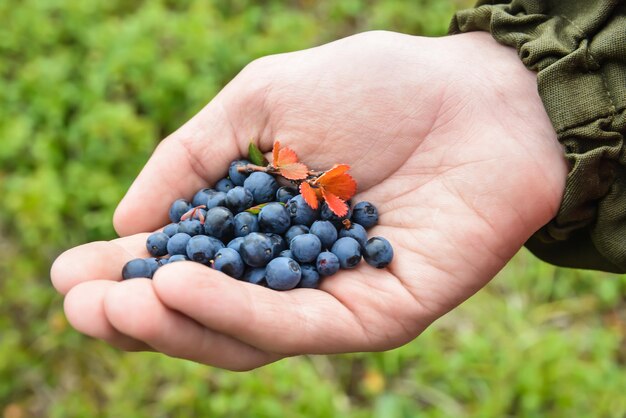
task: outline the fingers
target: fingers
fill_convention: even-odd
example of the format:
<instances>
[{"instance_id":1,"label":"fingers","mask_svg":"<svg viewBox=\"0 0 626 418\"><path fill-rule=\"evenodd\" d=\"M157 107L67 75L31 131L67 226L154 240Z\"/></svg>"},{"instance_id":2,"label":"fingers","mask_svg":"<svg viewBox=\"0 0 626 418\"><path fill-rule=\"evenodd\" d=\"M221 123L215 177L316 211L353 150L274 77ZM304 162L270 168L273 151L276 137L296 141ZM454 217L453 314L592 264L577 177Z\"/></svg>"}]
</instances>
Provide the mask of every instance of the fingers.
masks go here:
<instances>
[{"instance_id":1,"label":"fingers","mask_svg":"<svg viewBox=\"0 0 626 418\"><path fill-rule=\"evenodd\" d=\"M168 307L189 316L209 328L235 337L244 342L266 351L290 354L313 353L332 353L354 351L361 349L376 349L376 344L371 342L357 316L331 295L320 290L297 289L286 292L279 292L233 279L221 273L193 263L177 263L165 267L156 273L153 282L158 298Z\"/></svg>"},{"instance_id":2,"label":"fingers","mask_svg":"<svg viewBox=\"0 0 626 418\"><path fill-rule=\"evenodd\" d=\"M183 358L210 365L233 370L249 370L277 360L282 356L261 351L237 340L208 329L189 318L164 306L159 300L153 288L151 281L142 279L132 279L109 286L104 303L106 316L114 328L133 338L144 342L155 349L170 356Z\"/></svg>"},{"instance_id":3,"label":"fingers","mask_svg":"<svg viewBox=\"0 0 626 418\"><path fill-rule=\"evenodd\" d=\"M52 265L50 274L53 285L61 294L65 294L73 287L82 282L93 280L110 280L117 281L121 280L121 274L124 264L134 258L149 257L145 245L148 234L138 234L133 236L107 242L103 241L85 244L68 250L59 256Z\"/></svg>"},{"instance_id":4,"label":"fingers","mask_svg":"<svg viewBox=\"0 0 626 418\"><path fill-rule=\"evenodd\" d=\"M81 284L71 289L64 301L64 308L66 316L70 324L77 330L89 336L107 341L110 344L118 348L128 351L139 351L152 350L148 345L131 337L124 335L114 328L108 320L104 311L104 298L107 292L117 283L104 280L96 280Z\"/></svg>"}]
</instances>

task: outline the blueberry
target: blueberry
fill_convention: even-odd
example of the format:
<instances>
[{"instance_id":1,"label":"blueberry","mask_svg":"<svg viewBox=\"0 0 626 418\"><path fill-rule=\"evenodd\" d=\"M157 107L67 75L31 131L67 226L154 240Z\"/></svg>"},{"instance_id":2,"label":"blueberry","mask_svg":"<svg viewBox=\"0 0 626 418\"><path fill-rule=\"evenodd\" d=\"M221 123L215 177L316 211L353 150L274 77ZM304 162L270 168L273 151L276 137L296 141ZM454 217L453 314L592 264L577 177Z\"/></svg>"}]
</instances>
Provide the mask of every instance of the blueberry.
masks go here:
<instances>
[{"instance_id":1,"label":"blueberry","mask_svg":"<svg viewBox=\"0 0 626 418\"><path fill-rule=\"evenodd\" d=\"M168 235L162 232L156 232L148 236L146 243L146 247L149 253L153 256L157 257L166 255L168 251L167 249L167 245L170 238Z\"/></svg>"},{"instance_id":2,"label":"blueberry","mask_svg":"<svg viewBox=\"0 0 626 418\"><path fill-rule=\"evenodd\" d=\"M226 206L226 198L227 194L223 192L215 192L211 194L207 200L206 205L208 211L212 208L220 206Z\"/></svg>"},{"instance_id":3,"label":"blueberry","mask_svg":"<svg viewBox=\"0 0 626 418\"><path fill-rule=\"evenodd\" d=\"M316 268L320 275L325 276L329 276L333 275L339 271L340 267L340 263L338 257L333 253L329 251L324 251L318 255L316 262Z\"/></svg>"},{"instance_id":4,"label":"blueberry","mask_svg":"<svg viewBox=\"0 0 626 418\"><path fill-rule=\"evenodd\" d=\"M234 216L234 233L236 237L242 237L252 232L259 232L259 225L258 221L257 216L251 213L247 212L241 212Z\"/></svg>"},{"instance_id":5,"label":"blueberry","mask_svg":"<svg viewBox=\"0 0 626 418\"><path fill-rule=\"evenodd\" d=\"M187 201L183 199L179 199L174 201L169 210L169 215L170 221L174 223L179 222L181 217L188 211L192 208L191 204Z\"/></svg>"},{"instance_id":6,"label":"blueberry","mask_svg":"<svg viewBox=\"0 0 626 418\"><path fill-rule=\"evenodd\" d=\"M310 234L305 234L294 237L290 243L290 249L295 258L298 262L307 263L313 262L321 252L321 241L317 236L309 233Z\"/></svg>"},{"instance_id":7,"label":"blueberry","mask_svg":"<svg viewBox=\"0 0 626 418\"><path fill-rule=\"evenodd\" d=\"M188 242L186 248L186 253L189 259L209 266L211 259L212 261L217 251L220 250L223 245L217 240L207 236L201 235L192 237Z\"/></svg>"},{"instance_id":8,"label":"blueberry","mask_svg":"<svg viewBox=\"0 0 626 418\"><path fill-rule=\"evenodd\" d=\"M286 205L286 207L290 215L291 219L291 223L295 225L299 224L300 225L310 226L313 222L319 218L319 209L315 210L310 207L305 201L302 195L297 195L289 200Z\"/></svg>"},{"instance_id":9,"label":"blueberry","mask_svg":"<svg viewBox=\"0 0 626 418\"><path fill-rule=\"evenodd\" d=\"M297 189L291 187L285 186L281 187L279 187L276 192L276 201L284 203L286 203L292 198L298 194L298 193Z\"/></svg>"},{"instance_id":10,"label":"blueberry","mask_svg":"<svg viewBox=\"0 0 626 418\"><path fill-rule=\"evenodd\" d=\"M171 223L164 227L162 232L169 236L170 237L177 233L178 231L178 223Z\"/></svg>"},{"instance_id":11,"label":"blueberry","mask_svg":"<svg viewBox=\"0 0 626 418\"><path fill-rule=\"evenodd\" d=\"M351 225L349 229L344 228L340 228L339 233L339 237L350 237L355 239L361 246L361 250L365 247L367 240L367 233L364 227L357 223L351 222Z\"/></svg>"},{"instance_id":12,"label":"blueberry","mask_svg":"<svg viewBox=\"0 0 626 418\"><path fill-rule=\"evenodd\" d=\"M245 266L239 253L231 248L222 248L215 254L213 267L218 270L234 278L239 278L243 275Z\"/></svg>"},{"instance_id":13,"label":"blueberry","mask_svg":"<svg viewBox=\"0 0 626 418\"><path fill-rule=\"evenodd\" d=\"M278 256L283 257L292 258L293 260L293 253L288 249L281 251Z\"/></svg>"},{"instance_id":14,"label":"blueberry","mask_svg":"<svg viewBox=\"0 0 626 418\"><path fill-rule=\"evenodd\" d=\"M322 249L330 249L338 237L337 230L333 224L329 221L318 220L312 224L310 229L310 233L316 235L320 240L322 244Z\"/></svg>"},{"instance_id":15,"label":"blueberry","mask_svg":"<svg viewBox=\"0 0 626 418\"><path fill-rule=\"evenodd\" d=\"M122 272L122 276L124 280L128 279L137 278L151 278L152 275L150 266L148 262L144 259L139 258L131 260L124 265Z\"/></svg>"},{"instance_id":16,"label":"blueberry","mask_svg":"<svg viewBox=\"0 0 626 418\"><path fill-rule=\"evenodd\" d=\"M146 258L144 259L148 265L150 269L150 277L152 277L156 271L161 265L160 260L156 258L152 257L150 258Z\"/></svg>"},{"instance_id":17,"label":"blueberry","mask_svg":"<svg viewBox=\"0 0 626 418\"><path fill-rule=\"evenodd\" d=\"M254 205L254 202L252 194L250 191L240 186L237 186L227 192L226 197L226 203L227 207L231 209L234 213L238 213L243 211Z\"/></svg>"},{"instance_id":18,"label":"blueberry","mask_svg":"<svg viewBox=\"0 0 626 418\"><path fill-rule=\"evenodd\" d=\"M348 269L356 267L361 259L361 251L360 244L354 238L348 237L344 237L338 239L332 247L331 252L335 254L339 260L341 268Z\"/></svg>"},{"instance_id":19,"label":"blueberry","mask_svg":"<svg viewBox=\"0 0 626 418\"><path fill-rule=\"evenodd\" d=\"M232 181L227 178L221 178L215 185L215 190L219 192L223 192L226 193L230 190L235 187L235 186Z\"/></svg>"},{"instance_id":20,"label":"blueberry","mask_svg":"<svg viewBox=\"0 0 626 418\"><path fill-rule=\"evenodd\" d=\"M204 188L200 190L194 195L194 196L192 200L192 206L195 207L203 205L206 205L208 198L215 193L215 190L214 190L210 188Z\"/></svg>"},{"instance_id":21,"label":"blueberry","mask_svg":"<svg viewBox=\"0 0 626 418\"><path fill-rule=\"evenodd\" d=\"M342 221L345 219L349 219L352 214L352 210L348 206L348 211L346 215L340 217L331 211L326 202L321 205L320 214L320 219L329 221L338 228L342 226Z\"/></svg>"},{"instance_id":22,"label":"blueberry","mask_svg":"<svg viewBox=\"0 0 626 418\"><path fill-rule=\"evenodd\" d=\"M171 255L183 254L184 256L186 253L186 248L187 244L191 237L191 236L185 233L177 233L168 240L167 247L167 252Z\"/></svg>"},{"instance_id":23,"label":"blueberry","mask_svg":"<svg viewBox=\"0 0 626 418\"><path fill-rule=\"evenodd\" d=\"M269 287L276 290L287 290L295 288L298 284L301 278L301 270L299 264L292 259L284 257L279 257L270 261L266 268L266 280Z\"/></svg>"},{"instance_id":24,"label":"blueberry","mask_svg":"<svg viewBox=\"0 0 626 418\"><path fill-rule=\"evenodd\" d=\"M172 255L168 260L168 264L180 261L186 261L190 260L185 255L181 254L175 254L177 255Z\"/></svg>"},{"instance_id":25,"label":"blueberry","mask_svg":"<svg viewBox=\"0 0 626 418\"><path fill-rule=\"evenodd\" d=\"M238 252L240 252L240 248L242 243L243 243L244 238L242 237L237 237L227 243L227 248L229 248L233 249Z\"/></svg>"},{"instance_id":26,"label":"blueberry","mask_svg":"<svg viewBox=\"0 0 626 418\"><path fill-rule=\"evenodd\" d=\"M229 241L234 236L234 220L231 211L224 207L213 207L207 213L204 225L205 233L221 240L225 242Z\"/></svg>"},{"instance_id":27,"label":"blueberry","mask_svg":"<svg viewBox=\"0 0 626 418\"><path fill-rule=\"evenodd\" d=\"M282 236L277 234L271 233L266 233L266 234L270 239L272 243L273 258L277 256L279 256L277 255L288 248L288 247L285 241L282 237Z\"/></svg>"},{"instance_id":28,"label":"blueberry","mask_svg":"<svg viewBox=\"0 0 626 418\"><path fill-rule=\"evenodd\" d=\"M204 230L203 226L199 220L193 219L186 219L188 220L181 221L178 225L178 233L185 233L192 236L203 234Z\"/></svg>"},{"instance_id":29,"label":"blueberry","mask_svg":"<svg viewBox=\"0 0 626 418\"><path fill-rule=\"evenodd\" d=\"M320 279L320 275L314 266L310 264L300 264L301 274L301 279L298 285L299 288L318 288Z\"/></svg>"},{"instance_id":30,"label":"blueberry","mask_svg":"<svg viewBox=\"0 0 626 418\"><path fill-rule=\"evenodd\" d=\"M247 268L242 276L242 280L253 284L257 284L262 285L267 283L265 281L266 269L264 266L259 268Z\"/></svg>"},{"instance_id":31,"label":"blueberry","mask_svg":"<svg viewBox=\"0 0 626 418\"><path fill-rule=\"evenodd\" d=\"M269 202L273 200L278 187L277 183L273 176L262 172L252 172L244 182L244 187L250 191L253 195L255 203L258 204Z\"/></svg>"},{"instance_id":32,"label":"blueberry","mask_svg":"<svg viewBox=\"0 0 626 418\"><path fill-rule=\"evenodd\" d=\"M258 220L261 231L279 234L285 233L289 228L291 221L288 211L282 204L276 202L272 202L263 207L258 214Z\"/></svg>"},{"instance_id":33,"label":"blueberry","mask_svg":"<svg viewBox=\"0 0 626 418\"><path fill-rule=\"evenodd\" d=\"M250 163L249 161L245 160L239 160L231 162L228 171L228 175L230 179L235 186L243 186L245 180L249 175L249 173L242 173L238 171L238 167L243 167Z\"/></svg>"},{"instance_id":34,"label":"blueberry","mask_svg":"<svg viewBox=\"0 0 626 418\"><path fill-rule=\"evenodd\" d=\"M387 266L393 260L393 250L389 241L381 237L372 237L366 243L363 255L366 262L375 267L381 269Z\"/></svg>"},{"instance_id":35,"label":"blueberry","mask_svg":"<svg viewBox=\"0 0 626 418\"><path fill-rule=\"evenodd\" d=\"M353 213L351 219L352 221L361 225L366 229L370 228L377 224L378 220L378 213L377 209L374 205L369 202L365 201L361 201L355 205L353 209Z\"/></svg>"},{"instance_id":36,"label":"blueberry","mask_svg":"<svg viewBox=\"0 0 626 418\"><path fill-rule=\"evenodd\" d=\"M267 235L260 233L254 232L245 236L240 248L240 252L243 260L248 266L255 267L264 267L273 257L273 244L271 239Z\"/></svg>"},{"instance_id":37,"label":"blueberry","mask_svg":"<svg viewBox=\"0 0 626 418\"><path fill-rule=\"evenodd\" d=\"M295 236L304 234L309 233L309 227L308 227L304 225L292 225L287 231L284 235L285 239L285 240L288 244Z\"/></svg>"}]
</instances>

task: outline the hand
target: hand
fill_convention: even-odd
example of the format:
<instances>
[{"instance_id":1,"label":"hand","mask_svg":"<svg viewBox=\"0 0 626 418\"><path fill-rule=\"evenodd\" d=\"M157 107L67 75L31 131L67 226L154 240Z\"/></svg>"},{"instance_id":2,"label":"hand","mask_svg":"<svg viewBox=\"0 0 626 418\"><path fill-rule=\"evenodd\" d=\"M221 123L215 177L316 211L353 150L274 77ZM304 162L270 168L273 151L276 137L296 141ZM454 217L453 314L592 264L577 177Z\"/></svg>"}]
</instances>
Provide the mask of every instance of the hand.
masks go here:
<instances>
[{"instance_id":1,"label":"hand","mask_svg":"<svg viewBox=\"0 0 626 418\"><path fill-rule=\"evenodd\" d=\"M497 44L487 33L474 33L441 38L424 38L385 32L368 32L304 51L267 57L251 63L196 116L161 143L117 209L113 222L122 238L107 242L93 242L70 250L59 257L50 271L55 287L65 295L65 311L70 322L77 330L126 350L152 350L224 368L243 371L296 354L388 350L413 340L431 323L478 291L502 268L532 234L555 215L561 199L567 171L564 155L537 93L535 74L525 69L514 50ZM169 203L217 180L226 172L229 162L245 154L250 138L256 138L261 149L269 152L275 138L294 149L309 167L323 169L340 162L349 164L361 191L353 200L369 200L378 206L381 222L368 234L384 236L394 245L395 257L389 268L380 271L362 263L355 270L343 271L323 281L321 290L301 289L279 292L233 279L196 263L177 263L160 268L153 280L139 279L120 282L122 266L131 258L146 257L145 234L166 224Z\"/></svg>"}]
</instances>

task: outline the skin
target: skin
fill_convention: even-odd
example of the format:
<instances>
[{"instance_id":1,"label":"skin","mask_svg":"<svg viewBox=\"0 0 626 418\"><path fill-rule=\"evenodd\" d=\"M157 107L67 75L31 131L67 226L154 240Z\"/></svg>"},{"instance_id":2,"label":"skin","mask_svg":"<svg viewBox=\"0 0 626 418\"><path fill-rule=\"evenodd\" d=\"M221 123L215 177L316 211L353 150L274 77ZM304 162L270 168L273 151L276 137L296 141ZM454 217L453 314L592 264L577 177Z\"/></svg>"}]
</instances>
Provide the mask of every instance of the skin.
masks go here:
<instances>
[{"instance_id":1,"label":"skin","mask_svg":"<svg viewBox=\"0 0 626 418\"><path fill-rule=\"evenodd\" d=\"M118 207L113 222L121 238L106 242L93 242L68 250L56 260L50 273L54 287L65 296L64 306L68 320L77 330L125 350L153 350L230 370L249 370L294 354L390 350L414 339L432 323L487 284L532 234L555 215L562 197L568 167L536 89L536 75L525 68L513 49L499 45L486 33L473 33L440 38L425 38L387 32L367 32L312 49L262 58L250 64L189 122L162 141ZM309 167L323 169L339 162L349 164L360 189L353 201L368 200L378 205L380 223L369 231L369 236L383 236L392 243L396 255L388 268L379 270L363 264L324 280L320 290L304 289L279 292L232 279L218 272L190 262L173 263L158 270L153 280L139 279L120 282L122 266L133 257L146 257L146 233L166 225L169 203L182 196L190 198L197 190L220 179L231 161L245 154L250 137L255 139L262 151L270 151L275 138L294 149ZM136 217L147 201L151 201L153 217Z\"/></svg>"}]
</instances>

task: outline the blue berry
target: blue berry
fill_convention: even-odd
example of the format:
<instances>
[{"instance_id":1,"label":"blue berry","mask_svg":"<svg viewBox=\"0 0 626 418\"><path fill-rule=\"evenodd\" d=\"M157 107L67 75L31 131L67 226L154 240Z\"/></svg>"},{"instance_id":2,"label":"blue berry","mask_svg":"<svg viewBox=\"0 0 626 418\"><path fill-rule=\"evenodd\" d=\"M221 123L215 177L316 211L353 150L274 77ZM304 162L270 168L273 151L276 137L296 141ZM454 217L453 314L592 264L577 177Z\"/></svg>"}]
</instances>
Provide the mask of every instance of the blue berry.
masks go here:
<instances>
[{"instance_id":1,"label":"blue berry","mask_svg":"<svg viewBox=\"0 0 626 418\"><path fill-rule=\"evenodd\" d=\"M245 266L239 253L231 248L222 248L215 254L213 267L218 270L234 278L239 278L243 275Z\"/></svg>"},{"instance_id":2,"label":"blue berry","mask_svg":"<svg viewBox=\"0 0 626 418\"><path fill-rule=\"evenodd\" d=\"M223 247L223 244L217 240L207 236L199 235L190 238L186 247L186 254L190 260L204 264L209 265L211 260L213 259L217 251Z\"/></svg>"},{"instance_id":3,"label":"blue berry","mask_svg":"<svg viewBox=\"0 0 626 418\"><path fill-rule=\"evenodd\" d=\"M187 244L191 237L191 236L185 233L177 233L171 237L168 241L167 246L167 252L171 255L183 254L184 256L186 253L186 248Z\"/></svg>"},{"instance_id":4,"label":"blue berry","mask_svg":"<svg viewBox=\"0 0 626 418\"><path fill-rule=\"evenodd\" d=\"M274 257L275 257L280 253L288 248L288 247L285 241L282 236L277 234L271 233L266 233L266 234L270 239L272 243L273 258Z\"/></svg>"},{"instance_id":5,"label":"blue berry","mask_svg":"<svg viewBox=\"0 0 626 418\"><path fill-rule=\"evenodd\" d=\"M227 178L221 178L215 185L215 190L219 192L223 192L226 193L236 186L234 184L232 181Z\"/></svg>"},{"instance_id":6,"label":"blue berry","mask_svg":"<svg viewBox=\"0 0 626 418\"><path fill-rule=\"evenodd\" d=\"M298 285L299 288L318 288L320 280L320 275L314 266L310 264L300 264L301 274L301 279Z\"/></svg>"},{"instance_id":7,"label":"blue berry","mask_svg":"<svg viewBox=\"0 0 626 418\"><path fill-rule=\"evenodd\" d=\"M254 202L252 194L250 191L240 186L237 186L227 192L226 199L226 203L227 207L231 209L234 213L238 213L243 211L254 205Z\"/></svg>"},{"instance_id":8,"label":"blue berry","mask_svg":"<svg viewBox=\"0 0 626 418\"><path fill-rule=\"evenodd\" d=\"M204 225L205 233L221 240L225 242L229 241L234 236L234 220L231 211L224 207L213 207L207 213Z\"/></svg>"},{"instance_id":9,"label":"blue berry","mask_svg":"<svg viewBox=\"0 0 626 418\"><path fill-rule=\"evenodd\" d=\"M320 213L320 219L329 221L338 228L342 226L342 221L345 219L349 219L352 214L352 210L349 206L347 214L341 217L337 216L336 214L332 212L326 202L323 202L321 206Z\"/></svg>"},{"instance_id":10,"label":"blue berry","mask_svg":"<svg viewBox=\"0 0 626 418\"><path fill-rule=\"evenodd\" d=\"M171 223L164 227L162 232L169 236L170 237L177 233L178 231L178 223Z\"/></svg>"},{"instance_id":11,"label":"blue berry","mask_svg":"<svg viewBox=\"0 0 626 418\"><path fill-rule=\"evenodd\" d=\"M252 232L259 232L259 225L258 221L257 216L251 213L247 212L241 212L234 216L234 233L236 237L242 237Z\"/></svg>"},{"instance_id":12,"label":"blue berry","mask_svg":"<svg viewBox=\"0 0 626 418\"><path fill-rule=\"evenodd\" d=\"M254 172L248 176L244 182L244 187L252 193L255 203L258 204L270 202L274 199L278 186L278 185L274 177L266 173L260 172Z\"/></svg>"},{"instance_id":13,"label":"blue berry","mask_svg":"<svg viewBox=\"0 0 626 418\"><path fill-rule=\"evenodd\" d=\"M262 285L266 284L265 278L266 272L266 267L261 267L259 268L247 268L244 273L242 280L254 284Z\"/></svg>"},{"instance_id":14,"label":"blue berry","mask_svg":"<svg viewBox=\"0 0 626 418\"><path fill-rule=\"evenodd\" d=\"M291 219L291 223L295 225L298 224L302 225L309 226L316 220L319 218L319 209L313 209L309 206L301 195L297 195L289 200L286 205L286 207L290 215Z\"/></svg>"},{"instance_id":15,"label":"blue berry","mask_svg":"<svg viewBox=\"0 0 626 418\"><path fill-rule=\"evenodd\" d=\"M310 233L316 235L320 240L322 244L322 249L330 249L338 237L337 230L335 226L329 221L318 220L312 224L310 229Z\"/></svg>"},{"instance_id":16,"label":"blue berry","mask_svg":"<svg viewBox=\"0 0 626 418\"><path fill-rule=\"evenodd\" d=\"M233 249L238 252L240 252L240 248L242 243L243 243L244 238L242 237L237 237L227 243L227 248L229 248Z\"/></svg>"},{"instance_id":17,"label":"blue berry","mask_svg":"<svg viewBox=\"0 0 626 418\"><path fill-rule=\"evenodd\" d=\"M352 221L361 225L366 229L370 228L377 224L378 220L378 213L377 209L374 205L369 202L365 201L361 201L355 205L353 209L353 213L351 219Z\"/></svg>"},{"instance_id":18,"label":"blue berry","mask_svg":"<svg viewBox=\"0 0 626 418\"><path fill-rule=\"evenodd\" d=\"M293 260L293 253L288 249L281 251L278 256L283 257L292 258Z\"/></svg>"},{"instance_id":19,"label":"blue berry","mask_svg":"<svg viewBox=\"0 0 626 418\"><path fill-rule=\"evenodd\" d=\"M266 280L269 287L276 290L287 290L295 288L298 284L301 278L301 270L299 264L292 259L284 257L279 257L270 261L266 268Z\"/></svg>"},{"instance_id":20,"label":"blue berry","mask_svg":"<svg viewBox=\"0 0 626 418\"><path fill-rule=\"evenodd\" d=\"M295 236L304 234L309 233L309 227L308 227L304 225L292 225L287 231L284 235L286 243L290 243L291 241Z\"/></svg>"},{"instance_id":21,"label":"blue berry","mask_svg":"<svg viewBox=\"0 0 626 418\"><path fill-rule=\"evenodd\" d=\"M228 171L228 176L235 186L243 186L245 180L249 175L249 173L242 173L238 171L238 167L243 167L250 163L246 160L239 160L231 162Z\"/></svg>"},{"instance_id":22,"label":"blue berry","mask_svg":"<svg viewBox=\"0 0 626 418\"><path fill-rule=\"evenodd\" d=\"M363 253L365 261L369 264L377 268L381 269L387 266L393 260L393 250L389 241L381 237L372 237L367 242Z\"/></svg>"},{"instance_id":23,"label":"blue berry","mask_svg":"<svg viewBox=\"0 0 626 418\"><path fill-rule=\"evenodd\" d=\"M339 233L339 237L350 237L355 239L361 245L362 251L367 241L367 233L364 227L357 223L351 222L351 225L349 229L344 228L340 228Z\"/></svg>"},{"instance_id":24,"label":"blue berry","mask_svg":"<svg viewBox=\"0 0 626 418\"><path fill-rule=\"evenodd\" d=\"M196 193L192 199L192 206L195 207L203 205L206 205L208 198L216 192L212 189L210 188L203 188Z\"/></svg>"},{"instance_id":25,"label":"blue berry","mask_svg":"<svg viewBox=\"0 0 626 418\"><path fill-rule=\"evenodd\" d=\"M281 204L276 202L272 202L263 207L258 214L258 220L261 231L279 234L283 234L288 230L291 221L287 209Z\"/></svg>"},{"instance_id":26,"label":"blue berry","mask_svg":"<svg viewBox=\"0 0 626 418\"><path fill-rule=\"evenodd\" d=\"M179 199L174 201L171 206L169 210L169 217L170 221L174 223L179 222L181 217L188 211L192 208L191 204L187 201L183 199Z\"/></svg>"},{"instance_id":27,"label":"blue berry","mask_svg":"<svg viewBox=\"0 0 626 418\"><path fill-rule=\"evenodd\" d=\"M177 255L172 255L168 260L168 264L180 261L187 261L189 260L186 255L180 254L175 254Z\"/></svg>"},{"instance_id":28,"label":"blue berry","mask_svg":"<svg viewBox=\"0 0 626 418\"><path fill-rule=\"evenodd\" d=\"M338 239L332 247L331 252L335 254L339 260L341 268L348 269L355 268L361 259L361 248L359 243L354 238L348 237L344 237Z\"/></svg>"},{"instance_id":29,"label":"blue berry","mask_svg":"<svg viewBox=\"0 0 626 418\"><path fill-rule=\"evenodd\" d=\"M220 206L226 206L226 198L227 194L224 192L218 192L216 191L209 196L206 202L206 206L208 211L212 208Z\"/></svg>"},{"instance_id":30,"label":"blue berry","mask_svg":"<svg viewBox=\"0 0 626 418\"><path fill-rule=\"evenodd\" d=\"M316 268L320 275L325 276L329 276L333 275L339 271L340 267L340 263L338 257L333 253L329 251L324 251L318 255L316 262Z\"/></svg>"},{"instance_id":31,"label":"blue berry","mask_svg":"<svg viewBox=\"0 0 626 418\"><path fill-rule=\"evenodd\" d=\"M162 232L155 232L148 237L146 243L146 247L148 251L151 255L156 257L163 256L167 254L167 245L170 238L168 235Z\"/></svg>"},{"instance_id":32,"label":"blue berry","mask_svg":"<svg viewBox=\"0 0 626 418\"><path fill-rule=\"evenodd\" d=\"M181 221L178 225L178 233L185 233L192 236L203 234L204 230L203 226L199 220L193 219L186 219L188 220Z\"/></svg>"},{"instance_id":33,"label":"blue berry","mask_svg":"<svg viewBox=\"0 0 626 418\"><path fill-rule=\"evenodd\" d=\"M159 259L152 257L144 259L148 265L150 269L150 277L152 277L156 271L162 264L161 264Z\"/></svg>"},{"instance_id":34,"label":"blue berry","mask_svg":"<svg viewBox=\"0 0 626 418\"><path fill-rule=\"evenodd\" d=\"M244 262L249 266L254 267L264 267L273 257L273 244L271 239L267 235L260 233L254 232L245 236L240 248L240 253Z\"/></svg>"},{"instance_id":35,"label":"blue berry","mask_svg":"<svg viewBox=\"0 0 626 418\"><path fill-rule=\"evenodd\" d=\"M298 262L307 263L313 262L321 252L321 241L317 236L309 233L310 234L305 234L294 237L290 243L290 249L294 257Z\"/></svg>"},{"instance_id":36,"label":"blue berry","mask_svg":"<svg viewBox=\"0 0 626 418\"><path fill-rule=\"evenodd\" d=\"M291 187L285 186L281 187L279 187L276 192L276 201L284 203L286 203L292 198L298 194L298 193L297 189Z\"/></svg>"},{"instance_id":37,"label":"blue berry","mask_svg":"<svg viewBox=\"0 0 626 418\"><path fill-rule=\"evenodd\" d=\"M150 266L148 262L144 259L139 258L131 260L124 265L122 272L122 276L124 280L135 278L151 278L152 274Z\"/></svg>"}]
</instances>

